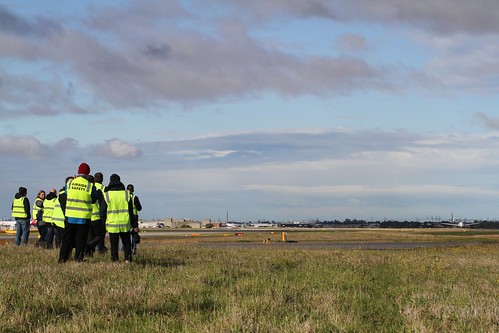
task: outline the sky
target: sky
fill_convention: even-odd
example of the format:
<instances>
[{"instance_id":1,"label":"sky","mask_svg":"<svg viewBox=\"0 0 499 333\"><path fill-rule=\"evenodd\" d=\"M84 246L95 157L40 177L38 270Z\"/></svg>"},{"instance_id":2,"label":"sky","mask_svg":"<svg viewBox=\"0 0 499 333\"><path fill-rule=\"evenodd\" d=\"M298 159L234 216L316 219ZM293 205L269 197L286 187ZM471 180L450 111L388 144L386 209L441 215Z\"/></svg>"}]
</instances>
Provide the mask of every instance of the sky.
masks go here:
<instances>
[{"instance_id":1,"label":"sky","mask_svg":"<svg viewBox=\"0 0 499 333\"><path fill-rule=\"evenodd\" d=\"M499 215L499 6L498 0L435 0L430 2L406 0L271 0L263 1L197 0L59 1L0 0L0 218L10 219L12 198L20 186L28 187L28 196L32 202L40 189L62 188L66 176L75 174L81 161L90 164L91 173L103 172L106 185L112 173L119 174L124 184L133 183L143 206L142 219L179 218L242 221L272 220L276 221L356 219L445 220L452 218L497 219Z\"/></svg>"}]
</instances>

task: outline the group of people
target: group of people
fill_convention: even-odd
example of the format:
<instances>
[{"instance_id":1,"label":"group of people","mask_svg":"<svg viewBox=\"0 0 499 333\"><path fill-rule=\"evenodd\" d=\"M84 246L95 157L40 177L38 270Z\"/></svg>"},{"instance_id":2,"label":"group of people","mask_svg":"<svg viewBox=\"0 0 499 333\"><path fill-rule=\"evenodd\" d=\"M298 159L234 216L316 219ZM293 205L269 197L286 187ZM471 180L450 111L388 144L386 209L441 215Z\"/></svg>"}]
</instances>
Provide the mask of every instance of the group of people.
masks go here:
<instances>
[{"instance_id":1,"label":"group of people","mask_svg":"<svg viewBox=\"0 0 499 333\"><path fill-rule=\"evenodd\" d=\"M138 213L142 208L139 198L134 193L134 187L131 183L125 187L118 174L111 174L108 186L103 185L103 174L98 172L91 176L89 164L81 163L78 168L78 174L66 178L64 187L57 192L54 188L47 195L45 191L40 191L35 199L32 212L25 187L20 187L14 198L12 205L12 215L16 221L16 245L27 245L29 236L31 218L35 219L40 236L35 246L48 248L59 247L59 262L63 263L69 260L71 253L75 249L74 259L82 262L85 256L91 256L97 251L102 254L106 253L105 239L106 231L109 236L111 257L111 261L118 261L120 238L123 248L126 262L132 262L132 256L136 251L136 245L140 240L138 224Z\"/></svg>"}]
</instances>

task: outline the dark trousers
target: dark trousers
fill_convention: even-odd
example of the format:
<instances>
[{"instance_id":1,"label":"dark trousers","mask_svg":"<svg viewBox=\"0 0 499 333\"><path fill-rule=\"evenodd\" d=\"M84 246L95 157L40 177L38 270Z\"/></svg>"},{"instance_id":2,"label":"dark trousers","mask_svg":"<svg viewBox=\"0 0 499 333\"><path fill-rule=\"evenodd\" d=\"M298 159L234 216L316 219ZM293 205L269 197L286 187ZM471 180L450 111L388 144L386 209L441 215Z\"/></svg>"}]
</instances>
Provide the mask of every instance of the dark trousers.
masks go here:
<instances>
[{"instance_id":1,"label":"dark trousers","mask_svg":"<svg viewBox=\"0 0 499 333\"><path fill-rule=\"evenodd\" d=\"M119 240L120 238L124 247L125 260L131 262L132 260L131 245L130 232L123 232L119 233L109 233L110 244L111 250L111 261L118 261L119 245Z\"/></svg>"},{"instance_id":2,"label":"dark trousers","mask_svg":"<svg viewBox=\"0 0 499 333\"><path fill-rule=\"evenodd\" d=\"M89 227L88 246L93 252L98 245L99 252L103 252L105 250L104 241L106 231L105 226L102 220L99 220L95 221L91 221Z\"/></svg>"},{"instance_id":3,"label":"dark trousers","mask_svg":"<svg viewBox=\"0 0 499 333\"><path fill-rule=\"evenodd\" d=\"M62 238L59 256L59 262L65 262L69 259L73 246L75 247L75 260L79 261L83 261L88 233L88 226L91 220L88 220L86 224L76 224L66 223L65 226L64 234Z\"/></svg>"},{"instance_id":4,"label":"dark trousers","mask_svg":"<svg viewBox=\"0 0 499 333\"><path fill-rule=\"evenodd\" d=\"M61 242L64 232L65 229L58 226L54 225L55 235L55 246L56 248L60 248L61 244Z\"/></svg>"},{"instance_id":5,"label":"dark trousers","mask_svg":"<svg viewBox=\"0 0 499 333\"><path fill-rule=\"evenodd\" d=\"M44 223L41 225L39 225L37 226L39 233L40 236L35 246L44 247L45 247L46 236L48 232L48 228L46 224Z\"/></svg>"},{"instance_id":6,"label":"dark trousers","mask_svg":"<svg viewBox=\"0 0 499 333\"><path fill-rule=\"evenodd\" d=\"M55 234L55 230L54 226L50 223L46 223L47 231L46 235L45 236L45 245L47 249L52 249L53 247L53 242Z\"/></svg>"}]
</instances>

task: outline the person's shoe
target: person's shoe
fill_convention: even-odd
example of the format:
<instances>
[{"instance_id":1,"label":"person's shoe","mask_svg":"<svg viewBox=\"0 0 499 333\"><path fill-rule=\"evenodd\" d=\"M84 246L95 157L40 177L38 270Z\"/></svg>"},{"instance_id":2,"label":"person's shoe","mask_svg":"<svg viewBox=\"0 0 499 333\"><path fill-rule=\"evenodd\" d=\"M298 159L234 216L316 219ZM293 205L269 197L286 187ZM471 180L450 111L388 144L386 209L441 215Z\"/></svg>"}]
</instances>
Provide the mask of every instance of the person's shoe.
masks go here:
<instances>
[{"instance_id":1,"label":"person's shoe","mask_svg":"<svg viewBox=\"0 0 499 333\"><path fill-rule=\"evenodd\" d=\"M93 255L95 251L96 250L92 249L89 245L86 245L85 254L85 256L92 257L93 257Z\"/></svg>"}]
</instances>

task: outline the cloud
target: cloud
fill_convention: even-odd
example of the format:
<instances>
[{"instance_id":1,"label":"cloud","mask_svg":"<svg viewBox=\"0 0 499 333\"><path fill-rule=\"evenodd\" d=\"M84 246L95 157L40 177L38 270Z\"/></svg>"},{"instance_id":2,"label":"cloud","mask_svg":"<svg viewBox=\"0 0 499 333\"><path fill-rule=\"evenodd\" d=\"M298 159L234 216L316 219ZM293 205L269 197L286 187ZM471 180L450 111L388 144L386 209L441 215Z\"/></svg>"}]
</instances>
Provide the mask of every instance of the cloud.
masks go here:
<instances>
[{"instance_id":1,"label":"cloud","mask_svg":"<svg viewBox=\"0 0 499 333\"><path fill-rule=\"evenodd\" d=\"M158 2L131 2L130 7L113 8L124 15L118 15L109 7L96 8L88 21L80 19L81 24L89 24L82 29L68 24L56 34L37 39L26 38L9 30L0 35L0 53L37 68L31 76L20 75L14 66L1 75L3 83L10 88L2 93L3 114L38 115L55 115L66 112L81 113L90 111L99 112L115 108L130 110L140 108L144 110L173 103L193 103L217 101L232 98L243 98L271 92L284 96L318 95L325 96L363 89L385 89L390 86L390 73L359 58L305 55L262 42L252 36L248 29L226 29L227 18L207 22L200 14L187 13L183 10L177 10L177 14L198 24L208 24L211 29L185 29L177 21L167 22L152 10L165 11ZM136 29L136 21L141 21L141 29ZM39 67L40 63L49 64L46 68ZM22 92L28 92L26 97Z\"/></svg>"},{"instance_id":2,"label":"cloud","mask_svg":"<svg viewBox=\"0 0 499 333\"><path fill-rule=\"evenodd\" d=\"M65 138L49 144L40 142L40 140L35 137L30 135L24 136L17 136L5 135L0 137L0 156L14 158L19 158L22 160L31 160L36 159L48 163L55 158L68 158L68 154L75 153L78 155L86 154L84 147L80 147L78 142L74 139L70 138Z\"/></svg>"},{"instance_id":3,"label":"cloud","mask_svg":"<svg viewBox=\"0 0 499 333\"><path fill-rule=\"evenodd\" d=\"M22 17L9 10L6 6L0 4L0 32L5 32L18 35L39 37L46 36L61 30L61 26L56 22L47 18L39 17L33 20L29 20Z\"/></svg>"},{"instance_id":4,"label":"cloud","mask_svg":"<svg viewBox=\"0 0 499 333\"><path fill-rule=\"evenodd\" d=\"M497 117L490 117L484 113L482 112L479 112L475 113L474 118L480 122L485 127L490 129L499 130L499 118Z\"/></svg>"},{"instance_id":5,"label":"cloud","mask_svg":"<svg viewBox=\"0 0 499 333\"><path fill-rule=\"evenodd\" d=\"M199 12L178 2L132 1L125 6L100 6L78 13L64 21L56 22L49 18L23 16L0 6L0 52L6 64L15 58L17 66L6 66L0 76L2 82L0 115L9 117L35 115L54 116L65 113L79 114L119 109L132 111L163 110L170 105L214 102L270 94L286 97L311 96L328 97L368 90L397 92L409 87L414 78L413 73L421 72L421 76L452 89L469 88L481 93L496 93L499 85L498 58L499 11L490 10L498 6L494 0L482 0L478 3L461 0L440 0L430 5L412 1L322 1L278 0L262 2L219 0L209 5L199 2L194 3ZM306 48L293 49L282 42L257 39L254 33L263 28L256 18L266 16L264 29L284 18L293 19L319 17L340 22L369 22L389 27L395 24L438 35L421 42L433 48L437 56L429 61L422 71L416 69L406 73L400 65L382 66L367 58L307 53ZM359 34L343 34L339 39L339 50L359 53L371 43ZM211 15L216 7L225 9L216 15ZM444 43L446 38L454 39L454 43ZM29 74L18 68L30 68ZM231 19L235 13L239 19Z\"/></svg>"},{"instance_id":6,"label":"cloud","mask_svg":"<svg viewBox=\"0 0 499 333\"><path fill-rule=\"evenodd\" d=\"M0 196L8 196L23 183L31 189L58 187L66 176L74 173L79 163L85 161L95 170L106 174L119 173L125 183L134 183L139 195L148 208L143 218L177 217L212 218L228 210L242 219L265 218L285 219L316 218L407 218L454 213L459 216L470 212L483 217L492 216L495 198L499 195L494 175L499 166L499 138L493 135L487 136L423 135L402 131L304 130L246 132L184 140L130 144L121 139L111 139L99 146L82 146L72 139L65 139L52 144L44 144L32 137L0 137L0 153L12 168L4 168L5 186L0 189ZM28 160L38 151L44 152L37 159L36 167Z\"/></svg>"},{"instance_id":7,"label":"cloud","mask_svg":"<svg viewBox=\"0 0 499 333\"><path fill-rule=\"evenodd\" d=\"M368 48L368 44L366 38L362 36L355 34L344 34L338 37L338 44L339 49L345 52L359 52L364 51Z\"/></svg>"},{"instance_id":8,"label":"cloud","mask_svg":"<svg viewBox=\"0 0 499 333\"><path fill-rule=\"evenodd\" d=\"M4 118L12 118L30 115L41 116L53 116L66 113L75 114L86 114L91 113L75 102L72 95L73 85L71 82L64 82L58 77L44 80L33 76L21 75L12 75L0 70L0 78L1 84L4 88L0 90L0 115Z\"/></svg>"},{"instance_id":9,"label":"cloud","mask_svg":"<svg viewBox=\"0 0 499 333\"><path fill-rule=\"evenodd\" d=\"M483 175L493 175L499 166L499 140L495 137L438 135L421 135L407 132L351 131L340 130L320 131L303 130L290 132L252 132L169 142L139 144L143 154L140 162L144 176L134 172L132 178L138 178L148 190L159 193L168 189L168 196L187 201L207 212L217 207L228 207L232 210L254 217L255 211L282 218L307 218L320 216L339 217L378 217L403 218L442 214L452 211L462 216L462 210L475 211L473 207L481 206L481 215L491 211L485 207L499 192ZM174 206L180 209L187 204L178 202ZM218 155L212 152L231 152ZM202 160L192 158L202 156Z\"/></svg>"},{"instance_id":10,"label":"cloud","mask_svg":"<svg viewBox=\"0 0 499 333\"><path fill-rule=\"evenodd\" d=\"M236 153L236 151L226 150L227 151L207 150L199 150L201 151L194 150L191 150L187 151L177 151L173 154L185 156L187 160L203 160L215 158L222 158L226 157L231 154Z\"/></svg>"},{"instance_id":11,"label":"cloud","mask_svg":"<svg viewBox=\"0 0 499 333\"><path fill-rule=\"evenodd\" d=\"M120 159L135 159L141 156L141 151L134 146L120 139L109 139L111 140L106 140L105 144L96 148L96 154L105 157L113 159L113 158Z\"/></svg>"},{"instance_id":12,"label":"cloud","mask_svg":"<svg viewBox=\"0 0 499 333\"><path fill-rule=\"evenodd\" d=\"M405 186L392 186L388 187L376 186L347 185L333 186L289 186L273 185L254 184L246 186L248 190L286 194L304 195L305 194L317 196L338 197L356 197L397 196L420 196L424 195L433 197L450 196L468 197L471 196L499 196L499 190L493 190L489 188L476 187L444 186L437 185Z\"/></svg>"},{"instance_id":13,"label":"cloud","mask_svg":"<svg viewBox=\"0 0 499 333\"><path fill-rule=\"evenodd\" d=\"M291 16L304 18L313 17L318 17L330 19L342 22L361 21L370 21L374 23L405 26L409 26L441 34L465 33L478 34L499 32L499 13L497 0L479 0L471 2L466 0L437 0L430 3L426 2L406 0L380 0L376 1L364 0L352 0L348 1L338 0L293 1L285 0L278 0L262 2L257 2L249 0L243 0L235 2L228 0L222 0L227 6L248 12L258 18L268 20L273 17L287 17Z\"/></svg>"},{"instance_id":14,"label":"cloud","mask_svg":"<svg viewBox=\"0 0 499 333\"><path fill-rule=\"evenodd\" d=\"M154 59L164 60L167 59L171 52L171 47L167 44L162 43L164 44L158 45L147 45L145 52L144 51L145 55Z\"/></svg>"},{"instance_id":15,"label":"cloud","mask_svg":"<svg viewBox=\"0 0 499 333\"><path fill-rule=\"evenodd\" d=\"M25 156L33 158L39 158L44 152L45 148L37 139L32 136L13 136L5 135L0 137L0 155L6 155Z\"/></svg>"},{"instance_id":16,"label":"cloud","mask_svg":"<svg viewBox=\"0 0 499 333\"><path fill-rule=\"evenodd\" d=\"M465 91L471 92L477 94L497 94L499 91L499 35L470 36L468 35L457 35L445 37L425 36L420 36L417 40L434 51L435 55L423 68L425 74L436 79L442 84L447 87L460 92Z\"/></svg>"}]
</instances>

